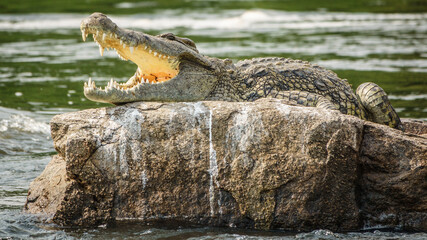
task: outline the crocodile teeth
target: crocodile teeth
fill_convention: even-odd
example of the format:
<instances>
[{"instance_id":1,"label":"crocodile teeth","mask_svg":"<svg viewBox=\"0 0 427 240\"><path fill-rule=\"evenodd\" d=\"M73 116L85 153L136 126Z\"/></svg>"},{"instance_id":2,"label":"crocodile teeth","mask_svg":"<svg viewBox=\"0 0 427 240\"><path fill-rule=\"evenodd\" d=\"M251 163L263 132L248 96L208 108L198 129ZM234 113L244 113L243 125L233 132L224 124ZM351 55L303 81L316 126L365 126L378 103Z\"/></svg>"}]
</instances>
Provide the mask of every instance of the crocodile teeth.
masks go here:
<instances>
[{"instance_id":1,"label":"crocodile teeth","mask_svg":"<svg viewBox=\"0 0 427 240\"><path fill-rule=\"evenodd\" d=\"M127 61L126 57L125 59L116 49L117 56L118 55L121 60Z\"/></svg>"},{"instance_id":2,"label":"crocodile teeth","mask_svg":"<svg viewBox=\"0 0 427 240\"><path fill-rule=\"evenodd\" d=\"M103 56L104 50L104 46L103 48L100 44L99 46L99 51L101 56Z\"/></svg>"},{"instance_id":3,"label":"crocodile teeth","mask_svg":"<svg viewBox=\"0 0 427 240\"><path fill-rule=\"evenodd\" d=\"M111 79L107 84L107 85L104 89L105 92L107 92L111 91L114 87L114 83L112 77Z\"/></svg>"},{"instance_id":4,"label":"crocodile teeth","mask_svg":"<svg viewBox=\"0 0 427 240\"><path fill-rule=\"evenodd\" d=\"M129 47L131 55L133 53L134 47Z\"/></svg>"},{"instance_id":5,"label":"crocodile teeth","mask_svg":"<svg viewBox=\"0 0 427 240\"><path fill-rule=\"evenodd\" d=\"M89 88L96 89L95 81L92 81L92 80L90 77L87 84L85 82L85 87Z\"/></svg>"},{"instance_id":6,"label":"crocodile teeth","mask_svg":"<svg viewBox=\"0 0 427 240\"><path fill-rule=\"evenodd\" d=\"M86 41L86 39L88 35L88 34L85 28L84 30L83 28L82 33L82 37L83 41Z\"/></svg>"},{"instance_id":7,"label":"crocodile teeth","mask_svg":"<svg viewBox=\"0 0 427 240\"><path fill-rule=\"evenodd\" d=\"M106 35L107 34L103 33L102 40L105 40Z\"/></svg>"}]
</instances>

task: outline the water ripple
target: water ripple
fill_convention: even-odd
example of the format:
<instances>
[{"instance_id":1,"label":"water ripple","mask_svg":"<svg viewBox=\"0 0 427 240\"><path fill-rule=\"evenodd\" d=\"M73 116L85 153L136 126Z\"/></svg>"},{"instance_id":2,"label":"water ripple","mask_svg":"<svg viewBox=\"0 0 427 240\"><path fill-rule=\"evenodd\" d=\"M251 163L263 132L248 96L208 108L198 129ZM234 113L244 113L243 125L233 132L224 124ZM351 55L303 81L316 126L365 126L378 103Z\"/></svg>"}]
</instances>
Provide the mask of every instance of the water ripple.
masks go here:
<instances>
[{"instance_id":1,"label":"water ripple","mask_svg":"<svg viewBox=\"0 0 427 240\"><path fill-rule=\"evenodd\" d=\"M179 10L163 10L156 13L125 16L109 16L121 27L158 33L177 29L180 35L222 39L222 41L201 41L197 44L202 53L213 56L237 58L247 56L274 55L293 55L316 56L329 55L328 59L318 61L323 65L334 69L427 72L427 13L395 14L307 12L291 12L268 10L233 10L190 12ZM0 44L3 60L7 62L41 62L49 64L75 63L81 61L99 59L98 49L91 43L84 43L77 40L80 21L88 15L74 14L32 14L28 15L0 15L0 31L41 32L45 31L71 35L75 35L77 39L44 39ZM364 61L372 55L381 55L387 59L371 59ZM114 52L106 52L106 58L118 58ZM412 59L402 60L401 56L412 56ZM7 72L0 71L1 76L9 77ZM270 37L269 39L259 38L260 34ZM329 57L336 55L335 59Z\"/></svg>"},{"instance_id":2,"label":"water ripple","mask_svg":"<svg viewBox=\"0 0 427 240\"><path fill-rule=\"evenodd\" d=\"M38 120L32 117L33 114L27 112L8 109L6 108L0 107L0 157L3 155L20 155L30 153L39 153L50 152L52 148L50 141L50 128L46 118Z\"/></svg>"}]
</instances>

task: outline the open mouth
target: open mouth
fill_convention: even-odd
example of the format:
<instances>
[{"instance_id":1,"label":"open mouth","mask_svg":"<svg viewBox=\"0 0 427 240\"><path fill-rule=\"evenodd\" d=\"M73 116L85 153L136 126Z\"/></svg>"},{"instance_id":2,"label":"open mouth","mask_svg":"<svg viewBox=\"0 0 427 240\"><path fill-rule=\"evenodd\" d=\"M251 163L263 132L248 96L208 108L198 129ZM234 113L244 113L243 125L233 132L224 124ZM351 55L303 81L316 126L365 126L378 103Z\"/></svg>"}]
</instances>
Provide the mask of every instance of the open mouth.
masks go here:
<instances>
[{"instance_id":1,"label":"open mouth","mask_svg":"<svg viewBox=\"0 0 427 240\"><path fill-rule=\"evenodd\" d=\"M83 41L85 41L89 34L92 34L94 40L99 47L100 56L103 56L104 50L114 50L118 53L119 58L126 61L129 60L135 63L138 67L135 74L125 83L118 83L112 79L111 80L104 89L96 87L95 83L90 77L88 82L84 84L85 91L92 91L97 90L107 92L115 90L127 91L128 90L134 90L144 84L160 84L168 81L178 75L179 71L179 60L177 56L171 56L157 50L153 50L148 43L140 43L137 38L133 38L125 34L116 33L113 31L103 31L97 28L85 27L82 26L81 29Z\"/></svg>"}]
</instances>

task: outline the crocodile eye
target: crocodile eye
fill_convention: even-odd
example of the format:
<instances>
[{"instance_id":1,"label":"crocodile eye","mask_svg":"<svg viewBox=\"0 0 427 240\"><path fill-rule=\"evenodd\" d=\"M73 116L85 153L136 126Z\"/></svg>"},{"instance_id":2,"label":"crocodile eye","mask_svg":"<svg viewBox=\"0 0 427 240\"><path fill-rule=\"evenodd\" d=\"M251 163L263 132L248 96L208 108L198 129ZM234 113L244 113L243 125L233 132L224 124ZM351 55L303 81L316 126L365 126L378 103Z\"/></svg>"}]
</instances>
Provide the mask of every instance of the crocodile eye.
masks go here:
<instances>
[{"instance_id":1,"label":"crocodile eye","mask_svg":"<svg viewBox=\"0 0 427 240\"><path fill-rule=\"evenodd\" d=\"M191 47L196 48L196 45L195 45L194 41L190 40L192 39L186 38L180 38L181 41L185 44Z\"/></svg>"},{"instance_id":2,"label":"crocodile eye","mask_svg":"<svg viewBox=\"0 0 427 240\"><path fill-rule=\"evenodd\" d=\"M178 42L188 47L189 47L195 51L198 52L197 48L195 44L191 39L178 37L176 36L172 33L165 33L163 34L157 35L163 38L165 38L169 40Z\"/></svg>"},{"instance_id":3,"label":"crocodile eye","mask_svg":"<svg viewBox=\"0 0 427 240\"><path fill-rule=\"evenodd\" d=\"M176 40L176 38L174 34L172 33L167 33L159 35L163 38L165 38L171 40Z\"/></svg>"}]
</instances>

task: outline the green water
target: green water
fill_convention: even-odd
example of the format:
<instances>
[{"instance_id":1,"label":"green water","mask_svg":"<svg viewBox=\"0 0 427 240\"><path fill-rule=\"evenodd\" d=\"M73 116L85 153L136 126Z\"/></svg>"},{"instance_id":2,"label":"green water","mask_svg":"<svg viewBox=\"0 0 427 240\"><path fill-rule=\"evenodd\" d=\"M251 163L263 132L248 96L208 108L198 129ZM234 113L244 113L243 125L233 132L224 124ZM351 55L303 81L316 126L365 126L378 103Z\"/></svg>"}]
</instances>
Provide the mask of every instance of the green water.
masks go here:
<instances>
[{"instance_id":1,"label":"green water","mask_svg":"<svg viewBox=\"0 0 427 240\"><path fill-rule=\"evenodd\" d=\"M95 45L81 42L78 20L95 11L100 11L119 18L127 17L125 27L156 34L168 31L194 39L202 53L217 57L238 60L255 57L276 56L307 60L324 66L337 72L341 78L346 78L356 88L360 83L368 81L375 82L384 88L401 117L427 119L426 19L427 4L423 1L412 0L362 1L312 1L247 1L243 0L233 1L218 0L200 1L144 1L140 2L94 1L38 1L29 0L25 1L1 1L0 6L4 25L0 26L0 47L2 54L0 61L0 106L31 111L46 111L51 108L82 109L103 106L86 100L82 92L82 83L90 77L105 83L111 78L124 81L134 73L136 67L131 63L123 62L115 56L100 57ZM142 19L150 19L156 26L156 18L163 23L157 28L144 26L144 20L139 24L131 24ZM234 28L226 25L229 18L231 24L242 24ZM269 18L271 12L275 17L286 19L285 21ZM215 22L218 18L224 25L216 27ZM168 19L178 23L168 25ZM389 12L400 12L397 17ZM248 26L245 20L254 24ZM198 20L204 21L199 27ZM285 15L291 15L288 21ZM94 55L88 57L88 52Z\"/></svg>"},{"instance_id":2,"label":"green water","mask_svg":"<svg viewBox=\"0 0 427 240\"><path fill-rule=\"evenodd\" d=\"M383 13L408 12L412 13L417 12L426 12L427 8L427 3L423 0L380 0L376 1L368 0L348 0L344 1L328 0L247 0L169 0L146 1L130 0L123 2L112 0L76 0L64 1L40 0L36 1L30 0L22 0L20 1L3 1L0 5L0 12L5 13L30 13L37 12L48 13L53 12L57 13L62 12L85 13L89 13L97 11L118 14L131 14L149 12L160 9L187 9L191 11L208 8L215 9L245 9L254 8L271 9L289 11L310 11L325 10L339 12L374 12ZM136 3L131 5L127 3Z\"/></svg>"},{"instance_id":3,"label":"green water","mask_svg":"<svg viewBox=\"0 0 427 240\"><path fill-rule=\"evenodd\" d=\"M230 58L234 61L253 57L276 56L307 60L333 70L342 78L346 78L355 88L363 82L372 81L384 88L401 117L427 119L427 2L423 0L375 0L342 1L328 0L319 1L273 0L268 1L254 0L198 0L124 1L126 2L92 0L70 1L24 0L14 1L2 0L0 4L0 231L0 237L31 238L103 239L110 238L131 239L135 238L204 239L277 239L382 239L427 238L423 233L412 235L406 233L386 232L353 233L339 234L323 230L298 234L278 232L261 232L240 230L157 226L121 225L109 228L85 229L61 229L41 224L35 219L20 213L25 201L29 183L40 174L54 153L48 124L52 116L66 112L109 105L91 102L83 96L83 84L91 76L100 87L112 78L118 81L125 81L135 73L136 66L132 63L119 60L115 53L105 52L103 57L99 56L98 47L92 41L82 42L79 29L80 21L96 10L108 14L119 26L153 34L171 32L193 39L202 54L222 58ZM380 226L366 226L367 229L374 229Z\"/></svg>"}]
</instances>

